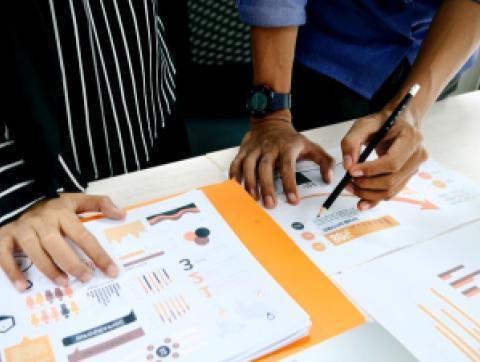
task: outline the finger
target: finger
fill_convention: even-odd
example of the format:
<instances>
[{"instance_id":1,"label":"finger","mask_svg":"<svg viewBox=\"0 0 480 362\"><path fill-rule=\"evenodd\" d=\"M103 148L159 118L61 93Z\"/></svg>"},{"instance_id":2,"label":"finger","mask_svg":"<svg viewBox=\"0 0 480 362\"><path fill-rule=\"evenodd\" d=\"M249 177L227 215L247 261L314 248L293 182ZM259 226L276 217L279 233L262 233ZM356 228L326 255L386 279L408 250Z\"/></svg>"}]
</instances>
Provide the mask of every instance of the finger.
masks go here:
<instances>
[{"instance_id":1,"label":"finger","mask_svg":"<svg viewBox=\"0 0 480 362\"><path fill-rule=\"evenodd\" d=\"M406 171L402 169L399 173L391 174L380 176L365 177L361 177L353 178L352 182L358 187L365 190L378 191L384 191L393 188L397 187L400 182L404 179Z\"/></svg>"},{"instance_id":2,"label":"finger","mask_svg":"<svg viewBox=\"0 0 480 362\"><path fill-rule=\"evenodd\" d=\"M125 211L117 207L108 196L100 196L80 194L72 194L71 196L75 202L76 207L75 210L76 213L88 212L97 211L103 213L107 218L116 219L123 219L126 215Z\"/></svg>"},{"instance_id":3,"label":"finger","mask_svg":"<svg viewBox=\"0 0 480 362\"><path fill-rule=\"evenodd\" d=\"M379 201L373 201L365 200L361 199L357 204L357 208L361 211L366 211L375 207L381 202Z\"/></svg>"},{"instance_id":4,"label":"finger","mask_svg":"<svg viewBox=\"0 0 480 362\"><path fill-rule=\"evenodd\" d=\"M245 189L251 194L254 199L258 200L258 196L256 178L256 172L258 159L260 156L260 151L256 151L248 155L247 155L243 162L243 173L245 185Z\"/></svg>"},{"instance_id":5,"label":"finger","mask_svg":"<svg viewBox=\"0 0 480 362\"><path fill-rule=\"evenodd\" d=\"M354 184L352 184L351 188L354 195L358 196L361 200L360 201L368 202L371 205L379 202L383 200L387 200L391 198L393 196L393 192L385 191L364 190L358 187ZM364 204L366 203L359 202L359 207L361 205L360 204Z\"/></svg>"},{"instance_id":6,"label":"finger","mask_svg":"<svg viewBox=\"0 0 480 362\"><path fill-rule=\"evenodd\" d=\"M44 226L41 221L33 221L32 225L32 229L35 233L35 237L31 238L18 236L18 243L22 248L25 253L31 260L34 265L48 278L57 285L64 287L68 287L68 278L63 271L62 272L45 251L40 244L39 237L39 230L45 227Z\"/></svg>"},{"instance_id":7,"label":"finger","mask_svg":"<svg viewBox=\"0 0 480 362\"><path fill-rule=\"evenodd\" d=\"M343 165L346 170L358 161L362 145L366 143L369 138L377 131L381 124L377 120L378 115L373 115L356 121L341 141L341 146L343 157Z\"/></svg>"},{"instance_id":8,"label":"finger","mask_svg":"<svg viewBox=\"0 0 480 362\"><path fill-rule=\"evenodd\" d=\"M335 160L317 144L311 143L306 154L306 158L311 160L320 166L320 171L324 182L329 183L333 182L333 169L335 166Z\"/></svg>"},{"instance_id":9,"label":"finger","mask_svg":"<svg viewBox=\"0 0 480 362\"><path fill-rule=\"evenodd\" d=\"M54 227L49 225L37 230L40 240L41 245L54 261L58 265L65 271L79 280L85 283L91 279L91 271L80 259L64 239L60 233L59 226Z\"/></svg>"},{"instance_id":10,"label":"finger","mask_svg":"<svg viewBox=\"0 0 480 362\"><path fill-rule=\"evenodd\" d=\"M26 278L19 268L13 256L14 242L13 236L9 234L0 235L0 266L17 291L22 292L26 290L27 286Z\"/></svg>"},{"instance_id":11,"label":"finger","mask_svg":"<svg viewBox=\"0 0 480 362\"><path fill-rule=\"evenodd\" d=\"M350 170L350 174L354 177L371 176L393 173L399 171L412 155L414 152L418 151L418 138L414 135L399 134L385 154L374 161L368 161L364 163L354 165Z\"/></svg>"},{"instance_id":12,"label":"finger","mask_svg":"<svg viewBox=\"0 0 480 362\"><path fill-rule=\"evenodd\" d=\"M271 153L263 156L259 164L259 177L261 192L263 200L264 206L269 209L275 208L276 204L276 194L274 184L274 167L277 156L276 154Z\"/></svg>"},{"instance_id":13,"label":"finger","mask_svg":"<svg viewBox=\"0 0 480 362\"><path fill-rule=\"evenodd\" d=\"M115 278L118 274L118 269L114 262L100 245L96 239L81 223L76 217L72 215L64 216L60 221L60 225L64 234L76 243L103 272L111 278Z\"/></svg>"},{"instance_id":14,"label":"finger","mask_svg":"<svg viewBox=\"0 0 480 362\"><path fill-rule=\"evenodd\" d=\"M289 203L296 205L299 201L296 182L295 173L295 169L296 161L298 157L298 153L291 152L283 157L280 163L280 173L282 181L283 186L283 190L286 196Z\"/></svg>"},{"instance_id":15,"label":"finger","mask_svg":"<svg viewBox=\"0 0 480 362\"><path fill-rule=\"evenodd\" d=\"M231 163L229 171L229 177L230 179L234 179L238 182L241 183L242 179L242 163L245 157L243 153L241 152L240 152Z\"/></svg>"}]
</instances>

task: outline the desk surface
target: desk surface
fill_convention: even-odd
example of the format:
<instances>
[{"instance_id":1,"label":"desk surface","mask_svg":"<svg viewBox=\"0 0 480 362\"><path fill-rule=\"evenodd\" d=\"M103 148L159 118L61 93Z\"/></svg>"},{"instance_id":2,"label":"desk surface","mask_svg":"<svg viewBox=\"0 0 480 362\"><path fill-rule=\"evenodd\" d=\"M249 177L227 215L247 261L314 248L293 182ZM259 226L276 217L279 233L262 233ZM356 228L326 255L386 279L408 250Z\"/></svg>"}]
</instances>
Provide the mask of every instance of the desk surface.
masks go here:
<instances>
[{"instance_id":1,"label":"desk surface","mask_svg":"<svg viewBox=\"0 0 480 362\"><path fill-rule=\"evenodd\" d=\"M102 194L110 196L118 205L123 207L152 199L186 191L195 188L225 180L229 164L236 154L236 147L183 161L91 183L86 192L93 194ZM430 155L438 161L469 176L480 183L480 165L478 161L478 149L477 145L480 141L480 91L478 91L450 98L434 105L425 120L423 126L424 142ZM351 121L304 132L306 135L326 149L338 147L341 139L351 125ZM327 341L324 349L332 349L357 351L358 345L358 331L354 330L339 336L337 342ZM374 345L379 342L378 329L374 332L368 332L369 327L364 327L363 339L367 338ZM393 356L386 347L383 361ZM357 357L356 361L361 362Z\"/></svg>"}]
</instances>

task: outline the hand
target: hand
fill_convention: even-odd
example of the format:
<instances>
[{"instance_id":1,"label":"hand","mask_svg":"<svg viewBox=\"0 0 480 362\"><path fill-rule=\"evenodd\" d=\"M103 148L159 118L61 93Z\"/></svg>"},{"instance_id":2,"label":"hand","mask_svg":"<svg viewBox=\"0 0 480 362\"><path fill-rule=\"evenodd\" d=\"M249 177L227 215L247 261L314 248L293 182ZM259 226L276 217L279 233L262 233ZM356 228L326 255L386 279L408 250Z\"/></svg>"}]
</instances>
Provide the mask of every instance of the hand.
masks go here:
<instances>
[{"instance_id":1,"label":"hand","mask_svg":"<svg viewBox=\"0 0 480 362\"><path fill-rule=\"evenodd\" d=\"M289 203L296 205L299 201L295 176L296 161L308 159L317 163L320 167L323 180L328 183L332 182L334 161L320 146L310 141L304 136L298 133L289 122L282 120L276 120L272 118L253 125L242 141L239 152L230 167L230 178L234 178L241 182L243 174L246 190L257 200L260 196L257 183L257 175L259 180L262 199L266 208L274 208L276 204L276 194L274 186L274 168L278 167L282 180L284 192Z\"/></svg>"},{"instance_id":2,"label":"hand","mask_svg":"<svg viewBox=\"0 0 480 362\"><path fill-rule=\"evenodd\" d=\"M383 111L357 120L342 141L342 147L344 166L353 177L352 183L347 188L361 199L358 203L359 210L366 210L376 206L381 200L389 200L402 190L412 176L418 171L418 167L427 159L427 153L422 146L422 136L411 114L407 110L395 124L375 150L379 158L373 161L368 161L364 163L357 163L361 150L361 146L367 144L369 140L385 121L391 113L390 111Z\"/></svg>"},{"instance_id":3,"label":"hand","mask_svg":"<svg viewBox=\"0 0 480 362\"><path fill-rule=\"evenodd\" d=\"M114 219L122 219L125 215L124 211L116 208L108 197L64 193L58 198L41 201L27 211L18 219L0 228L0 265L18 291L24 291L27 285L25 277L16 264L13 255L14 251L23 251L31 260L36 267L55 283L60 286L66 287L68 283L67 273L75 277L82 282L88 282L91 277L91 272L88 266L81 261L63 237L68 237L78 245L105 274L112 278L117 276L118 269L112 260L102 248L96 239L82 224L76 214L84 212L95 211L101 212L107 217Z\"/></svg>"}]
</instances>

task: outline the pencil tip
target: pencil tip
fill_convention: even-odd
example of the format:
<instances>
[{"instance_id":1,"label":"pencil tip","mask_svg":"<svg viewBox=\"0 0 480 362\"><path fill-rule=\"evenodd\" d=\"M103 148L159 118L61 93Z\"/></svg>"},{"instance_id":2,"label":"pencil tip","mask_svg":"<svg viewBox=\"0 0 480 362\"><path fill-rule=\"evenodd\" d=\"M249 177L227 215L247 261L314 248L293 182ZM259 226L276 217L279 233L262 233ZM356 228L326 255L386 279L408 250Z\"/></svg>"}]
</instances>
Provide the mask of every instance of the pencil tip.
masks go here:
<instances>
[{"instance_id":1,"label":"pencil tip","mask_svg":"<svg viewBox=\"0 0 480 362\"><path fill-rule=\"evenodd\" d=\"M317 216L317 218L321 217L323 215L327 212L327 208L324 207L323 206Z\"/></svg>"}]
</instances>

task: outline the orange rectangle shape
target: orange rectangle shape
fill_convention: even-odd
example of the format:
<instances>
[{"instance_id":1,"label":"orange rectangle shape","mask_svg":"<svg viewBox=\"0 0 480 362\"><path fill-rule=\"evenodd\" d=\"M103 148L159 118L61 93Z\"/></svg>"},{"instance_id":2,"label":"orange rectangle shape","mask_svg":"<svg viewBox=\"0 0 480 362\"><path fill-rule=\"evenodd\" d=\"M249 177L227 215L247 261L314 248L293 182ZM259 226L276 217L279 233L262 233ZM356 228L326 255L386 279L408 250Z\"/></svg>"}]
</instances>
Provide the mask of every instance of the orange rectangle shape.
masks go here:
<instances>
[{"instance_id":1,"label":"orange rectangle shape","mask_svg":"<svg viewBox=\"0 0 480 362\"><path fill-rule=\"evenodd\" d=\"M330 241L332 244L337 246L351 241L366 235L391 228L401 225L393 217L389 216L383 216L383 217L361 222L344 227L328 233L324 235L326 239Z\"/></svg>"}]
</instances>

